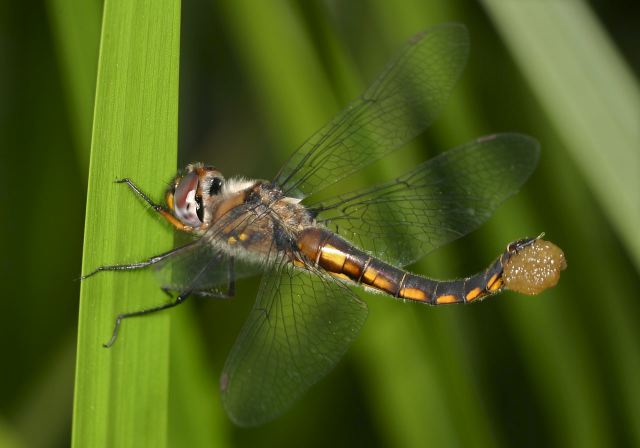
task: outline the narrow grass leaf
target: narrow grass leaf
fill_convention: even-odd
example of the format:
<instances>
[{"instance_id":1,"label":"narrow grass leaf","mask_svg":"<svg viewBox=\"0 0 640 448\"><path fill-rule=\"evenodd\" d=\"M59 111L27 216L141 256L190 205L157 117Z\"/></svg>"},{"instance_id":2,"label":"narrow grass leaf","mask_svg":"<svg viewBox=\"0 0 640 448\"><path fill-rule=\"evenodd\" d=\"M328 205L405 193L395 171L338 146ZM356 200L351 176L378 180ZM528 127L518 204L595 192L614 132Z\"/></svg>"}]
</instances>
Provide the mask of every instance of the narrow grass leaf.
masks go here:
<instances>
[{"instance_id":1,"label":"narrow grass leaf","mask_svg":"<svg viewBox=\"0 0 640 448\"><path fill-rule=\"evenodd\" d=\"M123 2L107 0L104 7L92 141L86 216L83 273L89 272L99 265L137 261L168 249L172 242L172 234L163 224L151 218L138 199L125 186L112 183L116 178L130 177L153 197L158 198L164 188L164 181L173 174L176 164L178 78L180 9L178 0L138 0ZM79 447L125 446L167 446L169 323L167 314L125 321L117 343L109 350L101 347L111 334L115 317L120 312L137 310L162 303L167 300L151 279L132 273L113 273L107 272L83 281L81 290L72 445Z\"/></svg>"}]
</instances>

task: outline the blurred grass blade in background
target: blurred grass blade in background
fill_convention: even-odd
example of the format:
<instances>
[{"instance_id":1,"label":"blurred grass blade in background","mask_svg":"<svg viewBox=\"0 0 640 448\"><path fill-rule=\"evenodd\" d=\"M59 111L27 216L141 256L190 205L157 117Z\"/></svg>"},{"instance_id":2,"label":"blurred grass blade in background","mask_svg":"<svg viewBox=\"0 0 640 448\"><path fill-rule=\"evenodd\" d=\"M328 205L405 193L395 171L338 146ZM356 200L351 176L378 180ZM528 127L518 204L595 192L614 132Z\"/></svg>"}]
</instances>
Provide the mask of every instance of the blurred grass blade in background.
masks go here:
<instances>
[{"instance_id":1,"label":"blurred grass blade in background","mask_svg":"<svg viewBox=\"0 0 640 448\"><path fill-rule=\"evenodd\" d=\"M577 166L581 169L614 227L619 233L635 263L636 269L640 270L640 238L636 235L640 225L640 124L640 91L630 71L585 2L578 0L552 0L523 2L518 0L483 0L486 8L522 71L565 144Z\"/></svg>"},{"instance_id":2,"label":"blurred grass blade in background","mask_svg":"<svg viewBox=\"0 0 640 448\"><path fill-rule=\"evenodd\" d=\"M88 186L83 263L83 274L101 265L141 260L171 247L172 232L156 220L150 218L144 207L126 186L114 184L116 178L131 177L153 197L158 197L164 187L164 181L174 173L176 164L180 6L177 0L149 1L137 0L124 2L107 0L104 6ZM73 445L78 447L123 446L165 446L167 442L169 345L169 315L142 318L123 324L118 342L108 351L101 346L109 339L116 315L121 312L142 309L167 300L152 280L133 274L102 273L83 282L81 288L73 430Z\"/></svg>"},{"instance_id":3,"label":"blurred grass blade in background","mask_svg":"<svg viewBox=\"0 0 640 448\"><path fill-rule=\"evenodd\" d=\"M81 170L85 173L88 167L92 112L94 104L101 12L100 8L101 2L97 0L74 1L70 0L48 0L47 7L58 54L65 84L69 110L76 144L75 146Z\"/></svg>"},{"instance_id":4,"label":"blurred grass blade in background","mask_svg":"<svg viewBox=\"0 0 640 448\"><path fill-rule=\"evenodd\" d=\"M573 160L600 204L600 208L620 237L621 244L635 263L636 272L640 267L640 240L636 237L640 223L640 133L640 95L637 82L587 5L578 0L526 2L485 0L484 4L511 52ZM637 325L634 318L633 290L625 288L624 260L606 257L616 254L606 244L610 239L598 232L598 215L573 205L580 200L579 180L575 178L556 149L546 156L554 166L556 180L548 187L560 190L555 201L564 202L562 219L572 215L573 225L581 228L570 235L588 248L572 251L584 258L574 264L576 278L586 287L565 292L572 309L579 299L585 313L594 313L596 325L566 317L555 323L555 327L565 329L570 343L557 357L554 368L575 357L568 365L581 367L571 374L564 368L559 368L555 377L566 383L549 396L555 400L566 395L561 401L570 406L553 419L560 422L562 415L573 423L572 427L587 436L580 444L603 442L603 437L630 437L637 442L640 438L640 428L636 423L640 417L637 377L640 359L637 347ZM584 335L596 335L605 348L600 348L612 359L604 363L594 357L602 355ZM607 398L622 404L620 413L603 412ZM547 362L562 345L554 341L552 350L540 351L539 360ZM547 325L530 310L522 310L523 319L538 321L540 329ZM544 338L532 338L522 333L523 339L529 339L532 353ZM576 312L560 308L568 304L555 306L554 311L563 317ZM612 421L625 426L625 431L611 431ZM614 386L606 390L603 386L604 378ZM554 317L550 314L544 318L552 323ZM553 403L548 409L563 409ZM569 434L569 428L565 423L563 432ZM548 369L540 374L548 376Z\"/></svg>"}]
</instances>

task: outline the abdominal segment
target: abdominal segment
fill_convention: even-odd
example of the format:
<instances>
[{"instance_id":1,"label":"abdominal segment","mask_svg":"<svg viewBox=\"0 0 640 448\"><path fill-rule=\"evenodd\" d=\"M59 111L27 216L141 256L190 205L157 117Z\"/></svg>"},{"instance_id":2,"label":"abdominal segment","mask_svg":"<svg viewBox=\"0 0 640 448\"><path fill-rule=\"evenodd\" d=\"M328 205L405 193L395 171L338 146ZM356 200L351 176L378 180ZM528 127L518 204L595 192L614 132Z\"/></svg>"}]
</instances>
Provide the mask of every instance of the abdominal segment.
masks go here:
<instances>
[{"instance_id":1,"label":"abdominal segment","mask_svg":"<svg viewBox=\"0 0 640 448\"><path fill-rule=\"evenodd\" d=\"M352 282L369 287L397 298L433 305L479 301L483 298L501 291L504 286L502 278L502 257L497 260L486 270L471 277L449 281L439 281L413 274L372 257L326 229L316 228L307 228L300 233L297 240L298 247L308 260L331 275Z\"/></svg>"}]
</instances>

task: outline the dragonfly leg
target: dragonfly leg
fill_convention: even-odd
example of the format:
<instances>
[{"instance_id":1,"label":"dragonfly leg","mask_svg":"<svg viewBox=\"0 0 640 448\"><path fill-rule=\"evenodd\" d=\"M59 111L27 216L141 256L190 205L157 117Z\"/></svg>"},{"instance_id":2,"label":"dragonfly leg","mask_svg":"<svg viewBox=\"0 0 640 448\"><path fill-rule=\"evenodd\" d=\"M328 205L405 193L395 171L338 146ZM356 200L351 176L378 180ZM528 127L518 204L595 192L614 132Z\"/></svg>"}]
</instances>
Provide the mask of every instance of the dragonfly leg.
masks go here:
<instances>
[{"instance_id":1,"label":"dragonfly leg","mask_svg":"<svg viewBox=\"0 0 640 448\"><path fill-rule=\"evenodd\" d=\"M193 242L152 257L144 261L127 264L109 265L99 267L87 274L80 277L80 280L84 280L102 271L124 271L142 269L162 261L171 256L195 244Z\"/></svg>"},{"instance_id":2,"label":"dragonfly leg","mask_svg":"<svg viewBox=\"0 0 640 448\"><path fill-rule=\"evenodd\" d=\"M185 231L192 231L191 227L184 224L167 210L166 208L159 204L157 204L145 193L129 178L115 180L116 183L124 183L128 185L130 189L152 207L152 209L158 213L174 227L178 230Z\"/></svg>"},{"instance_id":3,"label":"dragonfly leg","mask_svg":"<svg viewBox=\"0 0 640 448\"><path fill-rule=\"evenodd\" d=\"M119 314L116 319L112 335L109 341L102 346L109 349L115 342L117 338L121 324L124 319L146 315L172 308L185 302L191 293L189 292L184 292L177 296L174 301L161 305L133 312L123 313Z\"/></svg>"}]
</instances>

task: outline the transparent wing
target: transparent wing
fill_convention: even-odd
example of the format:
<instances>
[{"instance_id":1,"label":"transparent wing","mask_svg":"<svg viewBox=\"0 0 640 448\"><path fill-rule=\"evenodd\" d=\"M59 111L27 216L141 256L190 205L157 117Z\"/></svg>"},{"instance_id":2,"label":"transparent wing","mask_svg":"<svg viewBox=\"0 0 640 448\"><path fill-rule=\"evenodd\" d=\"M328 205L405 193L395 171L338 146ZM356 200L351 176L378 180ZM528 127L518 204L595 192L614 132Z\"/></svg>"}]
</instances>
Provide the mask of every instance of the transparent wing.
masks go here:
<instances>
[{"instance_id":1,"label":"transparent wing","mask_svg":"<svg viewBox=\"0 0 640 448\"><path fill-rule=\"evenodd\" d=\"M222 399L227 412L235 423L242 426L254 426L270 420L280 415L310 387L328 372L342 356L357 335L367 316L367 308L345 284L317 273L295 268L284 261L274 264L264 275L256 303L245 324L226 362L221 379Z\"/></svg>"},{"instance_id":2,"label":"transparent wing","mask_svg":"<svg viewBox=\"0 0 640 448\"><path fill-rule=\"evenodd\" d=\"M499 134L482 138L470 143L450 150L420 165L409 173L391 182L336 198L309 207L319 214L317 220L358 246L393 264L406 265L419 259L429 252L474 230L487 220L501 203L517 192L536 167L539 153L539 145L535 139L521 134Z\"/></svg>"},{"instance_id":3,"label":"transparent wing","mask_svg":"<svg viewBox=\"0 0 640 448\"><path fill-rule=\"evenodd\" d=\"M388 64L380 76L364 93L296 150L274 180L288 196L305 197L328 186L371 163L407 142L431 124L443 106L465 65L468 53L468 36L465 26L458 24L448 24L434 27L413 37L405 46Z\"/></svg>"}]
</instances>

